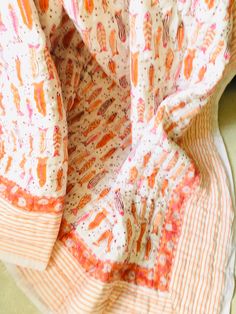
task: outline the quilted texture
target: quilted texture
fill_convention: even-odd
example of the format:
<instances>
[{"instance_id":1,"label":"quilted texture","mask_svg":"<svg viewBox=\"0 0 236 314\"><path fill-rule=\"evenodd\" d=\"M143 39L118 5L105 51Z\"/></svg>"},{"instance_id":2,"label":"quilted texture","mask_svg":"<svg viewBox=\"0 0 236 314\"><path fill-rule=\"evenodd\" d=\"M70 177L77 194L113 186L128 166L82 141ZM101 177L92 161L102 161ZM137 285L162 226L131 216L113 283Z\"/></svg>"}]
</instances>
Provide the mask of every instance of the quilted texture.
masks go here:
<instances>
[{"instance_id":1,"label":"quilted texture","mask_svg":"<svg viewBox=\"0 0 236 314\"><path fill-rule=\"evenodd\" d=\"M232 273L233 257L232 233L233 211L231 173L225 167L225 153L219 152L215 136L218 98L235 72L235 19L232 1L121 1L39 1L17 0L1 3L1 157L0 164L1 198L0 258L17 266L7 266L26 292L30 295L42 311L56 313L117 313L126 310L136 313L186 313L220 313L229 301L224 292L232 289Z\"/></svg>"}]
</instances>

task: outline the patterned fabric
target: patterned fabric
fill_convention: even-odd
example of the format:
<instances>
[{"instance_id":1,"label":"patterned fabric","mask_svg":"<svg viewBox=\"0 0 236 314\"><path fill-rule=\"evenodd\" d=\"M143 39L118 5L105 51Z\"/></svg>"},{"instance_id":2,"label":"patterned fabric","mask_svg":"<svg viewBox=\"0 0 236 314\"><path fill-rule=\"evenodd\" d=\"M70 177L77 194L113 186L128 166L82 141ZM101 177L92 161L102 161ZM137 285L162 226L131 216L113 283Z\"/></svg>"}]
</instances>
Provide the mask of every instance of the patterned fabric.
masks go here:
<instances>
[{"instance_id":1,"label":"patterned fabric","mask_svg":"<svg viewBox=\"0 0 236 314\"><path fill-rule=\"evenodd\" d=\"M45 313L118 313L126 311L133 313L221 313L224 290L230 280L225 274L232 249L232 232L233 210L228 179L213 139L217 106L217 96L236 71L235 18L232 0L157 1L73 0L64 1L50 0L7 0L0 4L0 137L0 258L17 265L12 271L22 286Z\"/></svg>"}]
</instances>

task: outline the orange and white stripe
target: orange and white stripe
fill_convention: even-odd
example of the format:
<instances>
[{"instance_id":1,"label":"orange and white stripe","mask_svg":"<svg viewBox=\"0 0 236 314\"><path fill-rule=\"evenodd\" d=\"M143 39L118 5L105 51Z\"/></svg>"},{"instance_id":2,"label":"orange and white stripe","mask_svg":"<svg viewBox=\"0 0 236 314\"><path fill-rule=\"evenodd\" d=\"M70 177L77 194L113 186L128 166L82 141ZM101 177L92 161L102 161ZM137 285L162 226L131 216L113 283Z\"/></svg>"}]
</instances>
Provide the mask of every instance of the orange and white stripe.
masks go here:
<instances>
[{"instance_id":1,"label":"orange and white stripe","mask_svg":"<svg viewBox=\"0 0 236 314\"><path fill-rule=\"evenodd\" d=\"M185 204L185 211L183 226L176 253L169 292L161 292L119 281L107 284L93 278L83 270L77 261L64 246L61 242L57 241L47 268L44 272L40 272L19 267L15 268L14 272L19 282L27 284L30 297L34 301L33 292L37 295L37 303L41 299L40 309L47 308L46 312L59 313L156 313L172 314L193 313L220 313L221 299L225 283L225 276L224 271L228 256L231 243L231 228L233 213L224 167L219 157L212 135L212 119L214 106L208 104L201 113L184 136L183 147L189 154L193 155L201 174L201 185Z\"/></svg>"},{"instance_id":2,"label":"orange and white stripe","mask_svg":"<svg viewBox=\"0 0 236 314\"><path fill-rule=\"evenodd\" d=\"M20 267L8 266L9 270L15 277L22 288L31 298L43 312L48 313L102 313L121 313L125 311L129 313L164 313L169 314L173 313L172 302L170 296L166 294L139 287L123 282L119 282L107 284L101 282L89 276L81 267L77 261L61 243L57 241L47 268L44 272L40 272Z\"/></svg>"},{"instance_id":3,"label":"orange and white stripe","mask_svg":"<svg viewBox=\"0 0 236 314\"><path fill-rule=\"evenodd\" d=\"M14 206L2 199L0 199L0 257L3 261L12 263L26 267L29 267L40 270L44 270L48 263L54 243L58 233L61 219L61 213L44 213L25 211Z\"/></svg>"}]
</instances>

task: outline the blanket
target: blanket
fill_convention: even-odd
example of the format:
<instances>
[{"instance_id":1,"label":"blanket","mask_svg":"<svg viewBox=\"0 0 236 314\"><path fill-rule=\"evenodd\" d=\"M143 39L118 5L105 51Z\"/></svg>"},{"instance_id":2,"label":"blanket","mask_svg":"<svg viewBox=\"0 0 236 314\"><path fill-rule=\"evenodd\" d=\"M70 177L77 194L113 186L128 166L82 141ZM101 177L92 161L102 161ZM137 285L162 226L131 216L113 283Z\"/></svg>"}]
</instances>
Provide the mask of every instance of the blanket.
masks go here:
<instances>
[{"instance_id":1,"label":"blanket","mask_svg":"<svg viewBox=\"0 0 236 314\"><path fill-rule=\"evenodd\" d=\"M234 200L231 174L223 143L218 133L217 114L219 99L226 85L236 73L236 14L233 0L150 0L146 1L118 0L6 0L0 4L0 250L0 256L22 289L43 313L193 313L228 313L233 290L234 242L233 237L233 212Z\"/></svg>"}]
</instances>

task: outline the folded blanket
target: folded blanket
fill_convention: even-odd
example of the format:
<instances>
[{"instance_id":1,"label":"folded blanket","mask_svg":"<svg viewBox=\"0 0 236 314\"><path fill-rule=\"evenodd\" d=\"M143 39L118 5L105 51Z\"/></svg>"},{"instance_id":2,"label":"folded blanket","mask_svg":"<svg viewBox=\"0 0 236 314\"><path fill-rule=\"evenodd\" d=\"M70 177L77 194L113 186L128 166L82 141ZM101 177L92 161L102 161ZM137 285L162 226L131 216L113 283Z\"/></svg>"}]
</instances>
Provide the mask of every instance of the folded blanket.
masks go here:
<instances>
[{"instance_id":1,"label":"folded blanket","mask_svg":"<svg viewBox=\"0 0 236 314\"><path fill-rule=\"evenodd\" d=\"M202 313L228 313L233 289L234 243L233 238L233 191L231 174L223 143L219 134L217 120L218 101L225 87L236 73L236 14L233 0L150 0L146 1L88 0L59 1L55 0L5 0L0 5L0 208L0 258L8 263L8 268L21 287L43 313Z\"/></svg>"}]
</instances>

